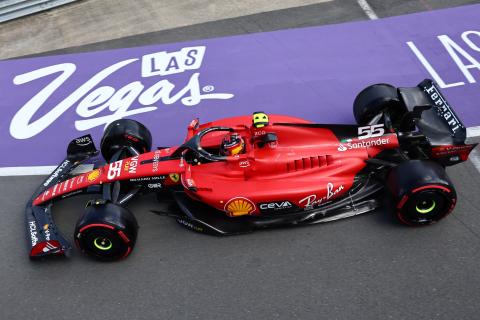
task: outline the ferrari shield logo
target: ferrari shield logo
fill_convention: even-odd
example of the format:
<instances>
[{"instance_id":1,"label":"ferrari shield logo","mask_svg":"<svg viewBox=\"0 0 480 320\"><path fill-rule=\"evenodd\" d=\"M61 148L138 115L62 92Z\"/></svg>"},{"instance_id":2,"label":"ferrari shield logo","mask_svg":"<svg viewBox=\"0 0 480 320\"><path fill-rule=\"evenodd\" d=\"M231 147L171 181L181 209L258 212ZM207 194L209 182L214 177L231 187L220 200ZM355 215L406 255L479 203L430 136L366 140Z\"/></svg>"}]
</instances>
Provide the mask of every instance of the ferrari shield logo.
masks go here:
<instances>
[{"instance_id":1,"label":"ferrari shield logo","mask_svg":"<svg viewBox=\"0 0 480 320\"><path fill-rule=\"evenodd\" d=\"M180 177L178 173L172 173L170 174L169 175L170 179L174 182L175 182L175 183L179 181Z\"/></svg>"}]
</instances>

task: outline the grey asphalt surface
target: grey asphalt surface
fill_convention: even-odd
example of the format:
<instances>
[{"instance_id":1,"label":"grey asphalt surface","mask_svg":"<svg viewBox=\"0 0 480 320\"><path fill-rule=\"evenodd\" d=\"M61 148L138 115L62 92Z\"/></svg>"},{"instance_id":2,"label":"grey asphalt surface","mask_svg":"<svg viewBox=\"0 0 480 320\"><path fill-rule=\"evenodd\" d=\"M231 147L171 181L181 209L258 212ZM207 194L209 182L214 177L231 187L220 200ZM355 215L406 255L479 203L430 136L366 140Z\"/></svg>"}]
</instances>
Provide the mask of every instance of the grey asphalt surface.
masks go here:
<instances>
[{"instance_id":1,"label":"grey asphalt surface","mask_svg":"<svg viewBox=\"0 0 480 320\"><path fill-rule=\"evenodd\" d=\"M480 258L480 200L478 193L480 182L478 171L468 162L450 169L449 174L457 188L458 204L453 214L434 226L422 228L407 228L397 223L389 209L383 209L371 214L317 226L259 232L248 235L220 238L189 232L167 217L159 217L149 211L159 206L153 196L136 200L128 206L137 216L141 227L136 248L128 259L117 263L100 263L75 252L71 258L31 262L27 257L23 216L24 203L44 177L0 177L1 217L0 232L2 259L0 263L0 319L298 319L478 319L480 310L480 274L477 269ZM339 0L331 2L258 14L120 39L63 50L70 52L154 43L179 41L224 35L366 19L356 2ZM380 17L426 10L428 5L434 8L478 2L474 1L400 1L373 1L368 1ZM54 214L59 227L71 239L75 222L87 198L79 197L62 201L56 205Z\"/></svg>"}]
</instances>

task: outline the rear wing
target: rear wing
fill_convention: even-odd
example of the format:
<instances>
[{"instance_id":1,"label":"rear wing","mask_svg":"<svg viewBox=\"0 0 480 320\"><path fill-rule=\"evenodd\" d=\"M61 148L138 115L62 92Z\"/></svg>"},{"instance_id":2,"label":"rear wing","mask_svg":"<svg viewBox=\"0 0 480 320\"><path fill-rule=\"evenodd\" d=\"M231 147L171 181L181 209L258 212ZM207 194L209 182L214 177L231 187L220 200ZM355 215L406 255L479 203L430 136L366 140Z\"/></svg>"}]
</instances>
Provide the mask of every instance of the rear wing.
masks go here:
<instances>
[{"instance_id":1,"label":"rear wing","mask_svg":"<svg viewBox=\"0 0 480 320\"><path fill-rule=\"evenodd\" d=\"M415 124L429 140L432 145L459 145L464 144L467 136L466 132L466 128L460 119L440 91L440 90L433 81L429 79L425 79L415 87L411 88L398 88L399 97L403 102L408 112L415 112L415 108L422 108L421 117L416 120Z\"/></svg>"},{"instance_id":2,"label":"rear wing","mask_svg":"<svg viewBox=\"0 0 480 320\"><path fill-rule=\"evenodd\" d=\"M429 152L429 157L447 166L455 164L467 160L470 153L477 145L467 134L467 129L434 82L430 79L426 79L413 88L398 88L398 95L411 115L415 120L413 124L420 130L423 135L427 137L431 148Z\"/></svg>"}]
</instances>

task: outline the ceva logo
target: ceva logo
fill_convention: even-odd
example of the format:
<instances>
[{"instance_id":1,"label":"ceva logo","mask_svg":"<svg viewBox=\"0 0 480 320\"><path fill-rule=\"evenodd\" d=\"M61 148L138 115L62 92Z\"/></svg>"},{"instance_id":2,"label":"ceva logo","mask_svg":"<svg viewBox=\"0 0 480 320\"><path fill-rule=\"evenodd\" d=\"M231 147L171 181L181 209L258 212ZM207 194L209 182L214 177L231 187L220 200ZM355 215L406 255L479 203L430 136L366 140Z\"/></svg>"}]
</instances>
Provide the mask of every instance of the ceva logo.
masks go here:
<instances>
[{"instance_id":1,"label":"ceva logo","mask_svg":"<svg viewBox=\"0 0 480 320\"><path fill-rule=\"evenodd\" d=\"M234 95L230 93L214 93L214 85L200 86L200 72L193 72L184 84L175 84L165 77L170 75L183 73L189 70L196 70L200 68L206 51L206 46L184 47L177 52L169 52L163 51L145 55L140 58L133 58L117 62L105 68L79 85L74 85L75 90L65 93L66 87L71 88L74 80L70 78L76 73L77 67L74 63L64 63L53 65L15 76L13 83L20 86L42 78L53 79L49 83L32 96L13 117L10 123L10 135L17 139L28 139L37 135L51 125L64 113L75 106L76 113L80 119L75 121L75 129L82 131L98 126L107 125L114 120L138 114L150 112L157 110L158 104L169 105L179 102L185 106L196 106L203 100L222 99L231 99ZM111 83L118 71L137 63L141 64L141 78L159 77L159 81L146 88L141 80L133 81L119 88L107 85L99 85L102 81L107 80ZM55 94L63 99L58 104L51 106L49 99ZM50 110L45 113L45 106Z\"/></svg>"}]
</instances>

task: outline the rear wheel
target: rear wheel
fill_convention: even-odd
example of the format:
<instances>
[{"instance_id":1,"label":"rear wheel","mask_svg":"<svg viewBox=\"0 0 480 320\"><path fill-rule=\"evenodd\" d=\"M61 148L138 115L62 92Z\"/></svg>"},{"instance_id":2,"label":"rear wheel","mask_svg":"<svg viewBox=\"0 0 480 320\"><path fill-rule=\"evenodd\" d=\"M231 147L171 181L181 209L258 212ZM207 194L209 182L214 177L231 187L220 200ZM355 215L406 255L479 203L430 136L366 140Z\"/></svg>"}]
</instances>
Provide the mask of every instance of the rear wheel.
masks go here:
<instances>
[{"instance_id":1,"label":"rear wheel","mask_svg":"<svg viewBox=\"0 0 480 320\"><path fill-rule=\"evenodd\" d=\"M138 225L136 220L132 213L127 209L114 204L100 200L101 201L94 201L86 206L84 215L79 219L75 228L75 241L78 247L86 254L100 260L111 261L127 257L131 252L135 244L138 230Z\"/></svg>"},{"instance_id":2,"label":"rear wheel","mask_svg":"<svg viewBox=\"0 0 480 320\"><path fill-rule=\"evenodd\" d=\"M145 126L139 122L131 119L120 119L109 124L105 130L101 142L101 152L106 161L110 162L114 154L120 150L128 147L132 147L139 153L149 152L151 150L152 138L150 131ZM125 155L129 157L133 155Z\"/></svg>"},{"instance_id":3,"label":"rear wheel","mask_svg":"<svg viewBox=\"0 0 480 320\"><path fill-rule=\"evenodd\" d=\"M371 120L381 112L388 112L393 123L396 124L401 120L401 116L406 112L399 99L396 87L388 84L376 84L367 87L359 93L355 99L353 106L353 111L357 124L361 125L365 125L369 124Z\"/></svg>"},{"instance_id":4,"label":"rear wheel","mask_svg":"<svg viewBox=\"0 0 480 320\"><path fill-rule=\"evenodd\" d=\"M412 226L428 225L436 222L442 219L452 211L456 203L456 192L443 167L435 162L418 160L409 160L392 169L387 178L387 184L390 190L396 199L396 214L399 220L403 223Z\"/></svg>"}]
</instances>

